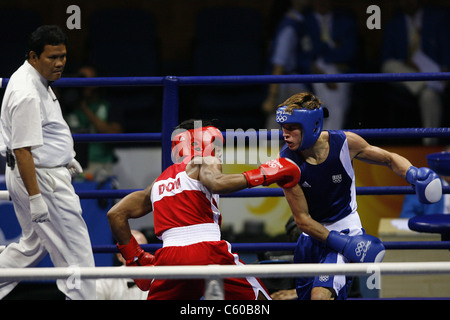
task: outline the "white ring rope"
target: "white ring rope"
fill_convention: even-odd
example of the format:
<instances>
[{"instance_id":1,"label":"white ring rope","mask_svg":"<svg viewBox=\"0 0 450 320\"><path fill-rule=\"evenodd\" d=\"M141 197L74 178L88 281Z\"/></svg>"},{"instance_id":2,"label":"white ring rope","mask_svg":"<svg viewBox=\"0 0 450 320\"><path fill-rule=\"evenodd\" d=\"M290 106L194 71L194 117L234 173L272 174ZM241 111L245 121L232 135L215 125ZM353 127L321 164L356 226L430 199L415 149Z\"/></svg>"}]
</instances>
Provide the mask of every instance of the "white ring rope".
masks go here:
<instances>
[{"instance_id":1,"label":"white ring rope","mask_svg":"<svg viewBox=\"0 0 450 320\"><path fill-rule=\"evenodd\" d=\"M73 276L85 279L108 278L160 279L205 279L241 278L251 276L263 278L290 277L328 275L350 275L355 276L370 275L376 272L385 275L441 274L450 274L450 262L391 262L387 263L365 263L343 264L297 264L275 265L241 265L237 266L221 265L195 266L177 266L131 267L122 268L116 267L99 267L89 268L85 267L51 268L6 268L0 269L0 281L40 280L63 279Z\"/></svg>"},{"instance_id":2,"label":"white ring rope","mask_svg":"<svg viewBox=\"0 0 450 320\"><path fill-rule=\"evenodd\" d=\"M2 190L1 192L0 190L0 200L8 201L10 200L9 191Z\"/></svg>"}]
</instances>

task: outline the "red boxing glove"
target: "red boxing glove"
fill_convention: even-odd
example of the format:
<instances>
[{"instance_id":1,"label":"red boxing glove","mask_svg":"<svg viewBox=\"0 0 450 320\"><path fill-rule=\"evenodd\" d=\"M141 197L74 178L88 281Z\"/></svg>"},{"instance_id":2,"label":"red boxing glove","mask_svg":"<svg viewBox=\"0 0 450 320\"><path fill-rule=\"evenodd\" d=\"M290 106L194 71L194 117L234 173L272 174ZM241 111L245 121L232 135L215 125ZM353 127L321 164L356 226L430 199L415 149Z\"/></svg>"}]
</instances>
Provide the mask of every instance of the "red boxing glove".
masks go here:
<instances>
[{"instance_id":1,"label":"red boxing glove","mask_svg":"<svg viewBox=\"0 0 450 320\"><path fill-rule=\"evenodd\" d=\"M133 235L128 244L124 245L117 244L117 247L126 261L126 266L149 266L154 264L155 259L154 255L148 253L143 250L137 242ZM150 279L134 279L135 283L141 290L145 291L149 290L150 285L152 280Z\"/></svg>"},{"instance_id":2,"label":"red boxing glove","mask_svg":"<svg viewBox=\"0 0 450 320\"><path fill-rule=\"evenodd\" d=\"M291 160L286 158L279 158L277 159L271 160L263 164L257 169L251 170L243 173L243 174L247 180L247 184L249 188L254 187L260 185L267 186L273 183L277 183L281 187L286 188L290 188L295 186L299 181L301 176L301 172L299 167Z\"/></svg>"}]
</instances>

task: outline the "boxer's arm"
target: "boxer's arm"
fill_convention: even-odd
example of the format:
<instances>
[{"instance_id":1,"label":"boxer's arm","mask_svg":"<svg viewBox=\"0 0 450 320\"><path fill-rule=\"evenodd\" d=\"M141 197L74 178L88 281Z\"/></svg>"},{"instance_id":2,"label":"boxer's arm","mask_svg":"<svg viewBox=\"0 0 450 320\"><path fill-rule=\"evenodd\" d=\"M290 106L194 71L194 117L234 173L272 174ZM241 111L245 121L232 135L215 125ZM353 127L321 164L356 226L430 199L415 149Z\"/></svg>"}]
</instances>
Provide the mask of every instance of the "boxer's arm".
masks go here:
<instances>
[{"instance_id":1,"label":"boxer's arm","mask_svg":"<svg viewBox=\"0 0 450 320\"><path fill-rule=\"evenodd\" d=\"M368 163L383 165L387 166L395 173L401 177L406 179L415 189L418 198L421 202L426 204L438 202L442 196L442 186L441 181L437 174L428 168L416 168L405 158L399 155L374 146L369 145L364 139L355 134L346 132L351 156Z\"/></svg>"},{"instance_id":2,"label":"boxer's arm","mask_svg":"<svg viewBox=\"0 0 450 320\"><path fill-rule=\"evenodd\" d=\"M389 168L400 177L405 178L408 168L412 166L411 162L402 156L397 154L369 144L360 136L350 132L346 132L351 159L355 158L364 162L372 164L381 165L385 166Z\"/></svg>"},{"instance_id":3,"label":"boxer's arm","mask_svg":"<svg viewBox=\"0 0 450 320\"><path fill-rule=\"evenodd\" d=\"M151 191L153 184L144 190L140 190L129 194L123 198L108 211L107 216L112 233L119 244L128 244L131 238L131 232L128 221L130 219L134 219L142 217L152 211L152 205L150 197Z\"/></svg>"},{"instance_id":4,"label":"boxer's arm","mask_svg":"<svg viewBox=\"0 0 450 320\"><path fill-rule=\"evenodd\" d=\"M112 233L117 242L117 247L125 260L127 266L141 266L154 265L155 257L149 253L145 252L140 246L132 234L128 221L129 219L133 219L141 217L152 211L152 205L150 197L153 184L143 190L136 191L126 196L109 210L107 214L108 219ZM140 289L144 291L150 290L151 279L134 279L135 282Z\"/></svg>"},{"instance_id":5,"label":"boxer's arm","mask_svg":"<svg viewBox=\"0 0 450 320\"><path fill-rule=\"evenodd\" d=\"M328 236L329 232L325 227L313 219L310 215L308 211L308 207L306 199L302 190L300 186L298 185L291 188L282 188L286 199L290 207L295 221L297 225L301 231L316 239L325 243Z\"/></svg>"},{"instance_id":6,"label":"boxer's arm","mask_svg":"<svg viewBox=\"0 0 450 320\"><path fill-rule=\"evenodd\" d=\"M243 174L226 174L222 173L222 167L219 159L215 157L205 157L203 163L199 165L199 169L198 180L209 190L213 193L218 194L224 194L233 192L241 190L247 187L247 181Z\"/></svg>"}]
</instances>

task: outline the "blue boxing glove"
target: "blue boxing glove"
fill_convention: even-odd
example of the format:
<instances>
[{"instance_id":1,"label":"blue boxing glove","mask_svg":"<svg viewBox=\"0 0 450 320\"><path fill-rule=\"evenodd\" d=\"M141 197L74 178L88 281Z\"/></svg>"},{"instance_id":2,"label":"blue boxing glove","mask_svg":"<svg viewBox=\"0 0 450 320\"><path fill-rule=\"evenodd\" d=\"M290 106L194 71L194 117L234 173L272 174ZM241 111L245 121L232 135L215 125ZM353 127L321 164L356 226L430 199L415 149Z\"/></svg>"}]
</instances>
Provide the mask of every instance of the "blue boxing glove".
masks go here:
<instances>
[{"instance_id":1,"label":"blue boxing glove","mask_svg":"<svg viewBox=\"0 0 450 320\"><path fill-rule=\"evenodd\" d=\"M420 202L426 204L436 203L441 200L442 194L442 184L441 180L437 174L429 168L423 167L419 169L413 166L411 166L407 171L406 175L406 179L413 187Z\"/></svg>"},{"instance_id":2,"label":"blue boxing glove","mask_svg":"<svg viewBox=\"0 0 450 320\"><path fill-rule=\"evenodd\" d=\"M350 236L344 234L337 231L330 231L325 244L330 248L344 255L349 260L352 262L368 262L366 263L380 262L383 260L385 253L385 247L379 239L373 236L365 234L364 235Z\"/></svg>"}]
</instances>

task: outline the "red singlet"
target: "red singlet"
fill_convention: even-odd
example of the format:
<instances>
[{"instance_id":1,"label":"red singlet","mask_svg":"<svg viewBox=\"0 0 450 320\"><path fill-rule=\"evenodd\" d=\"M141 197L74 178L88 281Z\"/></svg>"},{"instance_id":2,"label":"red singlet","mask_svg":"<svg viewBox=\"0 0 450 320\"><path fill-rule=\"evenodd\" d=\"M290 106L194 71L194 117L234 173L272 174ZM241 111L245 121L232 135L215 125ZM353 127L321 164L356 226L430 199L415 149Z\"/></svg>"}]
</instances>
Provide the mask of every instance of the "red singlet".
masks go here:
<instances>
[{"instance_id":1,"label":"red singlet","mask_svg":"<svg viewBox=\"0 0 450 320\"><path fill-rule=\"evenodd\" d=\"M231 252L231 244L221 239L220 228L221 214L218 208L219 196L210 192L200 181L190 178L185 172L186 164L173 164L163 172L154 183L151 193L151 200L153 205L154 225L156 235L163 240L163 247L155 252L155 265L208 265L212 264L229 265L238 265L243 264L239 259L238 255ZM204 294L204 280L176 280L154 279L150 287L148 300L160 300L181 299L179 300L200 299ZM225 299L240 300L255 300L260 293L270 300L270 296L259 279L252 277L241 279L224 279Z\"/></svg>"}]
</instances>

